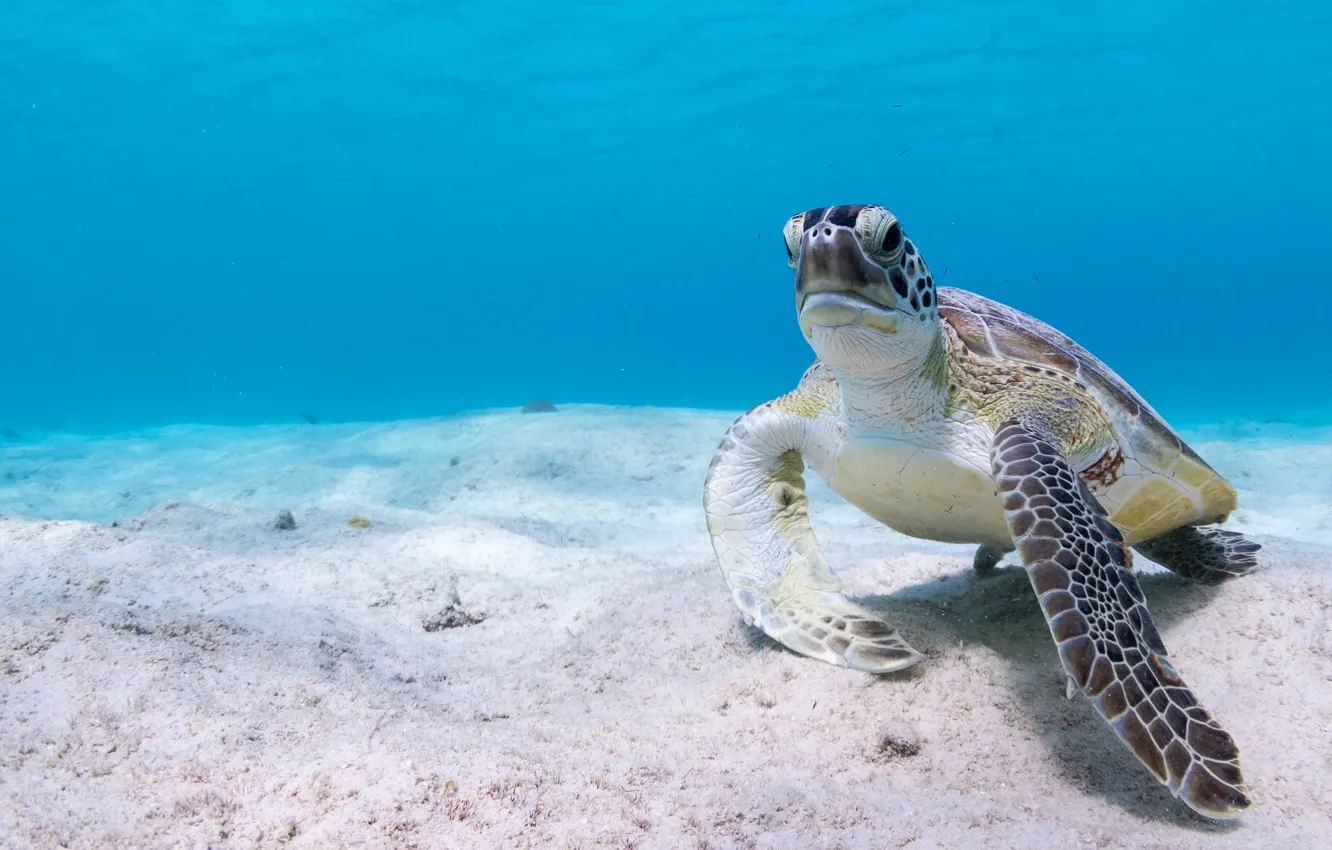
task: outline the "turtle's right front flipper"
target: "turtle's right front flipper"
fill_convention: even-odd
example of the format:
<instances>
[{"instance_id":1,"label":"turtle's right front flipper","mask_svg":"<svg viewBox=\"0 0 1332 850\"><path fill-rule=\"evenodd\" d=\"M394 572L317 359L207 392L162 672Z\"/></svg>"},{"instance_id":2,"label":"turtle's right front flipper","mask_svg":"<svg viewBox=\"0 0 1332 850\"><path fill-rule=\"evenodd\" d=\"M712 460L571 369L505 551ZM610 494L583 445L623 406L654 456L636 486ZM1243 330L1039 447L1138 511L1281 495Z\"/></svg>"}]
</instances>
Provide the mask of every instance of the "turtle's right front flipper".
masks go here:
<instances>
[{"instance_id":1,"label":"turtle's right front flipper","mask_svg":"<svg viewBox=\"0 0 1332 850\"><path fill-rule=\"evenodd\" d=\"M1236 817L1250 806L1234 740L1209 714L1175 670L1149 614L1144 595L1127 565L1129 556L1120 533L1042 428L1016 418L1005 421L996 432L991 453L993 472L1011 534L1049 625L1072 688L1082 691L1133 753L1162 783L1200 814L1219 819Z\"/></svg>"},{"instance_id":2,"label":"turtle's right front flipper","mask_svg":"<svg viewBox=\"0 0 1332 850\"><path fill-rule=\"evenodd\" d=\"M776 402L754 408L734 423L713 458L705 484L705 511L714 549L733 599L747 621L792 650L840 666L875 672L895 671L914 664L921 657L891 626L872 612L851 602L841 591L841 585L821 553L808 519L801 453L817 424L813 418L786 411Z\"/></svg>"}]
</instances>

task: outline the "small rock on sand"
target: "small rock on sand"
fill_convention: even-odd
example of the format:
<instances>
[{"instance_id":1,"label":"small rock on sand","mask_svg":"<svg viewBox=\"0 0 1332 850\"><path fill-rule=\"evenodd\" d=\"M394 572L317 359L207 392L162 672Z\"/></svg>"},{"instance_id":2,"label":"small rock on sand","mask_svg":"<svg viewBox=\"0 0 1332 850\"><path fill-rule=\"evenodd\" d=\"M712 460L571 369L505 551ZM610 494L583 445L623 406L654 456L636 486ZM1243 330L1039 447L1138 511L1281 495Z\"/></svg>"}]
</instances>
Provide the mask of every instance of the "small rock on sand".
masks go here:
<instances>
[{"instance_id":1,"label":"small rock on sand","mask_svg":"<svg viewBox=\"0 0 1332 850\"><path fill-rule=\"evenodd\" d=\"M422 624L425 631L432 632L478 624L485 619L484 615L473 614L464 608L456 587L451 587L449 593L449 601L439 610L423 617Z\"/></svg>"},{"instance_id":2,"label":"small rock on sand","mask_svg":"<svg viewBox=\"0 0 1332 850\"><path fill-rule=\"evenodd\" d=\"M533 399L524 404L521 411L524 414L547 413L553 413L558 411L553 403L548 400L542 399Z\"/></svg>"}]
</instances>

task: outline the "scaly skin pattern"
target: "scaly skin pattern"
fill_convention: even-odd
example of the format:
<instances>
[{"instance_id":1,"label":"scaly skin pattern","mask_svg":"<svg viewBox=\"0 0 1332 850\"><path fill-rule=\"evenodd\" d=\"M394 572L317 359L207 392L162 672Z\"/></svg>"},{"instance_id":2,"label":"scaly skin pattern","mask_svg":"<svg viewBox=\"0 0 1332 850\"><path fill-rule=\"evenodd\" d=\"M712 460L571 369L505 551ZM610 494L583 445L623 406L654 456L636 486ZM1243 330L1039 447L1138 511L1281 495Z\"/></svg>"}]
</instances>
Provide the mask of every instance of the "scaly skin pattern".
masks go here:
<instances>
[{"instance_id":1,"label":"scaly skin pattern","mask_svg":"<svg viewBox=\"0 0 1332 850\"><path fill-rule=\"evenodd\" d=\"M1071 469L1060 450L1036 428L1017 416L1002 423L994 439L993 470L1004 504L1005 516L1072 685L1086 695L1114 731L1151 773L1195 810L1215 818L1231 818L1250 806L1234 741L1206 711L1170 663L1137 581L1127 567L1131 558L1116 527Z\"/></svg>"},{"instance_id":2,"label":"scaly skin pattern","mask_svg":"<svg viewBox=\"0 0 1332 850\"><path fill-rule=\"evenodd\" d=\"M1213 527L1184 526L1139 544L1135 548L1148 558L1166 566L1183 577L1203 584L1214 584L1247 574L1258 568L1256 553L1261 546L1246 539L1238 533Z\"/></svg>"},{"instance_id":3,"label":"scaly skin pattern","mask_svg":"<svg viewBox=\"0 0 1332 850\"><path fill-rule=\"evenodd\" d=\"M982 358L973 354L961 343L955 330L946 323L940 332L948 340L950 389L947 412L951 416L963 410L993 431L1019 411L1038 419L1046 432L1059 435L1062 443L1072 455L1087 458L1098 456L1116 443L1113 425L1098 402L1081 382L1074 377L1047 367L995 358Z\"/></svg>"},{"instance_id":4,"label":"scaly skin pattern","mask_svg":"<svg viewBox=\"0 0 1332 850\"><path fill-rule=\"evenodd\" d=\"M1084 480L1132 546L1187 524L1210 524L1224 521L1237 504L1234 489L1183 442L1153 409L1101 361L1056 330L1027 315L964 290L941 287L938 298L942 329L949 346L950 406L976 410L993 427L1018 405L1026 405L1027 414L1045 419L1051 431L1066 439L1070 457Z\"/></svg>"}]
</instances>

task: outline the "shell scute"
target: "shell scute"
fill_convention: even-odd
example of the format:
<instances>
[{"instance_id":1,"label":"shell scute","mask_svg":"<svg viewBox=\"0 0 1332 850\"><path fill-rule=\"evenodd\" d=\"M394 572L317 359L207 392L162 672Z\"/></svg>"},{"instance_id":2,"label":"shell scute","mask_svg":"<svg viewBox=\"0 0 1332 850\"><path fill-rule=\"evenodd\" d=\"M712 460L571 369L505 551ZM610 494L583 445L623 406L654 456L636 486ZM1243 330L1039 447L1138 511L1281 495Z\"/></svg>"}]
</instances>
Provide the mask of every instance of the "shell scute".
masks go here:
<instances>
[{"instance_id":1,"label":"shell scute","mask_svg":"<svg viewBox=\"0 0 1332 850\"><path fill-rule=\"evenodd\" d=\"M1235 490L1177 435L1159 414L1113 370L1066 335L1039 320L997 302L958 288L942 287L937 290L939 317L950 325L972 354L1046 367L1078 380L1097 399L1113 426L1119 446L1138 468L1155 474L1129 482L1120 479L1112 501L1119 504L1114 521L1127 531L1136 526L1142 534L1150 535L1190 521L1221 522L1236 505ZM1157 487L1147 487L1149 481L1156 481Z\"/></svg>"}]
</instances>

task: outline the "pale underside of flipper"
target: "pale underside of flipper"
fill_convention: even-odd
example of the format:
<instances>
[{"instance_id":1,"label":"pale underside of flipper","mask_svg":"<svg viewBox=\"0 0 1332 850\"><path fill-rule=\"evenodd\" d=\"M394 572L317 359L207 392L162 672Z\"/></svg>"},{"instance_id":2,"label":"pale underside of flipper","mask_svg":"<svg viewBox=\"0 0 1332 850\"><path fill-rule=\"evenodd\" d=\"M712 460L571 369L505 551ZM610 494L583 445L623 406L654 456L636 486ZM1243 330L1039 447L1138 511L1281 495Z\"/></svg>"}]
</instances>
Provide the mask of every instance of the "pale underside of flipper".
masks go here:
<instances>
[{"instance_id":1,"label":"pale underside of flipper","mask_svg":"<svg viewBox=\"0 0 1332 850\"><path fill-rule=\"evenodd\" d=\"M834 664L877 673L901 670L922 658L891 625L871 611L850 601L842 592L841 584L823 557L808 518L808 501L804 490L802 449L815 427L813 420L767 404L748 412L733 425L713 459L705 485L705 510L715 552L733 599L746 621L793 651Z\"/></svg>"},{"instance_id":2,"label":"pale underside of flipper","mask_svg":"<svg viewBox=\"0 0 1332 850\"><path fill-rule=\"evenodd\" d=\"M1015 418L1001 424L992 447L992 466L1012 535L1047 620L1072 690L1084 693L1121 739L1158 780L1200 814L1216 819L1234 818L1250 807L1235 743L1203 707L1173 667L1150 616L1138 581L1126 567L1128 556L1122 537L1055 445L1042 431Z\"/></svg>"}]
</instances>

